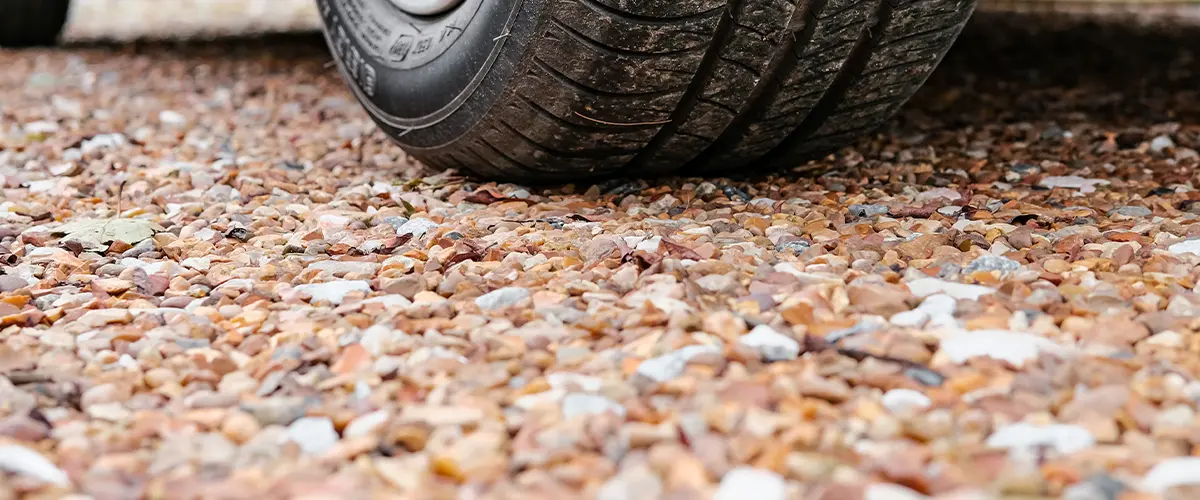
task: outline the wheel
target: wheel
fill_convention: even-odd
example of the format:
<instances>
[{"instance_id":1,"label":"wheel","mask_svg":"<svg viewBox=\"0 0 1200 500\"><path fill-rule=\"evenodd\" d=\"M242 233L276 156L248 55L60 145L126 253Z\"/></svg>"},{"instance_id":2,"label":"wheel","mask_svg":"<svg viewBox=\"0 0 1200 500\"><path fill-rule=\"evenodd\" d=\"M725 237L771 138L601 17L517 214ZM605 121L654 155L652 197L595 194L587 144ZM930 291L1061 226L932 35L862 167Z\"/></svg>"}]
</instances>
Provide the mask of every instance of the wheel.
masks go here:
<instances>
[{"instance_id":1,"label":"wheel","mask_svg":"<svg viewBox=\"0 0 1200 500\"><path fill-rule=\"evenodd\" d=\"M761 167L785 167L830 152L877 128L900 108L932 72L973 11L975 0L459 0L437 15L412 15L401 8L408 0L319 0L327 39L346 79L373 119L412 155L433 167L465 169L487 177L511 181L563 181L618 175L728 173Z\"/></svg>"},{"instance_id":2,"label":"wheel","mask_svg":"<svg viewBox=\"0 0 1200 500\"><path fill-rule=\"evenodd\" d=\"M70 0L0 0L0 47L16 47L52 45L56 43L67 18Z\"/></svg>"}]
</instances>

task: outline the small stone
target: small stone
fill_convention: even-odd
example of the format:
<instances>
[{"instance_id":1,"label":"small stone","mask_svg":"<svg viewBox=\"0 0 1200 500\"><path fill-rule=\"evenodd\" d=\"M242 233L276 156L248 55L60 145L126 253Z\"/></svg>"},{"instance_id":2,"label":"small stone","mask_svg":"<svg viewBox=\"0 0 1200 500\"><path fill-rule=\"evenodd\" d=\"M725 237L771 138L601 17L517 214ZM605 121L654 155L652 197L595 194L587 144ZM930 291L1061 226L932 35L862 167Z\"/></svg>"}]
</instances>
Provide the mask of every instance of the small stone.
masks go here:
<instances>
[{"instance_id":1,"label":"small stone","mask_svg":"<svg viewBox=\"0 0 1200 500\"><path fill-rule=\"evenodd\" d=\"M928 408L932 405L932 401L929 397L918 391L910 389L893 389L885 392L881 399L881 403L892 413L901 415Z\"/></svg>"},{"instance_id":2,"label":"small stone","mask_svg":"<svg viewBox=\"0 0 1200 500\"><path fill-rule=\"evenodd\" d=\"M80 149L84 155L95 152L114 149L121 146L128 144L128 141L124 135L116 133L110 134L101 134L85 140L81 144Z\"/></svg>"},{"instance_id":3,"label":"small stone","mask_svg":"<svg viewBox=\"0 0 1200 500\"><path fill-rule=\"evenodd\" d=\"M626 413L625 408L619 404L605 397L593 394L579 393L569 393L562 398L561 407L564 419L569 419L579 415L599 415L610 412L623 417Z\"/></svg>"},{"instance_id":4,"label":"small stone","mask_svg":"<svg viewBox=\"0 0 1200 500\"><path fill-rule=\"evenodd\" d=\"M1179 349L1185 347L1185 341L1181 333L1171 330L1165 330L1144 339L1142 343L1163 347Z\"/></svg>"},{"instance_id":5,"label":"small stone","mask_svg":"<svg viewBox=\"0 0 1200 500\"><path fill-rule=\"evenodd\" d=\"M1004 361L1019 367L1034 359L1041 353L1063 354L1067 351L1065 347L1059 345L1050 340L1032 334L999 330L979 330L971 331L961 330L943 339L939 346L939 353L948 357L952 362L961 364L973 357L982 356Z\"/></svg>"},{"instance_id":6,"label":"small stone","mask_svg":"<svg viewBox=\"0 0 1200 500\"><path fill-rule=\"evenodd\" d=\"M848 207L849 214L861 217L873 217L887 214L890 210L886 205L872 204L853 204Z\"/></svg>"},{"instance_id":7,"label":"small stone","mask_svg":"<svg viewBox=\"0 0 1200 500\"><path fill-rule=\"evenodd\" d=\"M185 116L173 110L164 110L159 112L159 120L163 125L176 126L185 124L187 120Z\"/></svg>"},{"instance_id":8,"label":"small stone","mask_svg":"<svg viewBox=\"0 0 1200 500\"><path fill-rule=\"evenodd\" d=\"M925 297L936 294L944 294L959 300L976 300L985 295L995 293L994 289L984 286L958 283L945 281L934 278L921 278L907 283L910 292L917 297Z\"/></svg>"},{"instance_id":9,"label":"small stone","mask_svg":"<svg viewBox=\"0 0 1200 500\"><path fill-rule=\"evenodd\" d=\"M998 271L1005 273L1016 271L1021 268L1021 264L1005 257L990 254L986 254L974 260L963 269L963 273L969 274L975 272Z\"/></svg>"},{"instance_id":10,"label":"small stone","mask_svg":"<svg viewBox=\"0 0 1200 500\"><path fill-rule=\"evenodd\" d=\"M1042 447L1048 447L1061 454L1068 454L1087 449L1095 445L1095 438L1088 430L1080 426L1063 424L1037 425L1025 423L1016 423L996 429L987 439L986 444L991 447L1008 449L1017 448L1027 449Z\"/></svg>"},{"instance_id":11,"label":"small stone","mask_svg":"<svg viewBox=\"0 0 1200 500\"><path fill-rule=\"evenodd\" d=\"M706 353L719 353L721 349L712 345L689 345L676 350L644 361L638 365L636 373L655 382L665 382L679 377L684 371L689 360L698 355Z\"/></svg>"},{"instance_id":12,"label":"small stone","mask_svg":"<svg viewBox=\"0 0 1200 500\"><path fill-rule=\"evenodd\" d=\"M0 448L0 469L15 474L29 477L41 482L61 487L68 487L72 484L66 473L37 452L21 445L9 444L2 444Z\"/></svg>"},{"instance_id":13,"label":"small stone","mask_svg":"<svg viewBox=\"0 0 1200 500\"><path fill-rule=\"evenodd\" d=\"M30 283L26 280L17 276L7 275L2 275L0 278L0 293L8 293L30 286Z\"/></svg>"},{"instance_id":14,"label":"small stone","mask_svg":"<svg viewBox=\"0 0 1200 500\"><path fill-rule=\"evenodd\" d=\"M1128 206L1123 206L1113 210L1108 215L1119 215L1129 217L1148 217L1153 213L1150 209L1142 206L1137 206L1132 205Z\"/></svg>"},{"instance_id":15,"label":"small stone","mask_svg":"<svg viewBox=\"0 0 1200 500\"><path fill-rule=\"evenodd\" d=\"M740 343L756 350L766 361L783 361L795 359L800 355L800 344L794 339L779 333L767 325L760 325L738 339Z\"/></svg>"},{"instance_id":16,"label":"small stone","mask_svg":"<svg viewBox=\"0 0 1200 500\"><path fill-rule=\"evenodd\" d=\"M606 481L596 492L596 500L660 500L663 496L663 483L655 473L645 466L634 466L623 470Z\"/></svg>"},{"instance_id":17,"label":"small stone","mask_svg":"<svg viewBox=\"0 0 1200 500\"><path fill-rule=\"evenodd\" d=\"M785 500L787 496L787 488L784 478L774 471L765 469L742 466L731 470L724 475L712 500L741 500L745 499L764 500Z\"/></svg>"},{"instance_id":18,"label":"small stone","mask_svg":"<svg viewBox=\"0 0 1200 500\"><path fill-rule=\"evenodd\" d=\"M97 279L92 282L93 287L106 293L112 295L119 295L133 288L133 283L127 280L115 278L106 278L104 279Z\"/></svg>"},{"instance_id":19,"label":"small stone","mask_svg":"<svg viewBox=\"0 0 1200 500\"><path fill-rule=\"evenodd\" d=\"M287 440L297 443L303 452L310 455L321 454L327 451L335 445L339 438L332 421L326 417L305 417L297 420L287 427L286 435Z\"/></svg>"},{"instance_id":20,"label":"small stone","mask_svg":"<svg viewBox=\"0 0 1200 500\"><path fill-rule=\"evenodd\" d=\"M1193 486L1200 485L1200 457L1173 457L1162 461L1149 470L1143 478L1140 485L1142 491L1153 494L1162 495L1172 488L1183 486Z\"/></svg>"},{"instance_id":21,"label":"small stone","mask_svg":"<svg viewBox=\"0 0 1200 500\"><path fill-rule=\"evenodd\" d=\"M427 219L411 219L406 222L396 229L397 236L411 235L415 238L420 238L439 227L437 223Z\"/></svg>"},{"instance_id":22,"label":"small stone","mask_svg":"<svg viewBox=\"0 0 1200 500\"><path fill-rule=\"evenodd\" d=\"M1176 148L1176 145L1170 137L1165 135L1161 135L1153 138L1150 143L1149 148L1154 153L1162 153L1168 149Z\"/></svg>"},{"instance_id":23,"label":"small stone","mask_svg":"<svg viewBox=\"0 0 1200 500\"><path fill-rule=\"evenodd\" d=\"M235 443L242 444L247 442L255 436L262 429L255 417L243 411L231 411L221 423L221 431L224 436Z\"/></svg>"},{"instance_id":24,"label":"small stone","mask_svg":"<svg viewBox=\"0 0 1200 500\"><path fill-rule=\"evenodd\" d=\"M775 252L790 253L798 255L808 250L812 246L809 242L802 240L790 240L786 241L782 241L775 246Z\"/></svg>"},{"instance_id":25,"label":"small stone","mask_svg":"<svg viewBox=\"0 0 1200 500\"><path fill-rule=\"evenodd\" d=\"M346 438L351 438L370 435L387 422L390 417L390 413L385 410L377 410L359 416L346 425L342 435Z\"/></svg>"},{"instance_id":26,"label":"small stone","mask_svg":"<svg viewBox=\"0 0 1200 500\"><path fill-rule=\"evenodd\" d=\"M1080 193L1086 194L1095 191L1097 186L1107 185L1111 183L1103 179L1089 179L1073 175L1071 176L1048 176L1041 179L1040 185L1049 188L1059 188L1078 189Z\"/></svg>"},{"instance_id":27,"label":"small stone","mask_svg":"<svg viewBox=\"0 0 1200 500\"><path fill-rule=\"evenodd\" d=\"M340 261L327 260L315 262L309 265L306 269L314 269L334 275L339 276L351 273L369 275L374 275L378 270L380 266L378 263L368 262Z\"/></svg>"},{"instance_id":28,"label":"small stone","mask_svg":"<svg viewBox=\"0 0 1200 500\"><path fill-rule=\"evenodd\" d=\"M506 287L490 292L475 299L475 304L482 309L486 311L490 311L502 309L513 306L529 298L532 295L528 289L516 287Z\"/></svg>"},{"instance_id":29,"label":"small stone","mask_svg":"<svg viewBox=\"0 0 1200 500\"><path fill-rule=\"evenodd\" d=\"M133 319L132 315L128 310L122 309L98 309L87 312L77 320L78 323L92 328L98 328L112 324L122 324L129 323Z\"/></svg>"},{"instance_id":30,"label":"small stone","mask_svg":"<svg viewBox=\"0 0 1200 500\"><path fill-rule=\"evenodd\" d=\"M301 285L294 288L299 292L310 297L310 302L315 303L324 302L339 306L349 294L354 293L370 294L371 290L370 282L360 280L352 281L334 281L322 283Z\"/></svg>"},{"instance_id":31,"label":"small stone","mask_svg":"<svg viewBox=\"0 0 1200 500\"><path fill-rule=\"evenodd\" d=\"M710 274L702 277L696 280L696 284L705 291L711 293L728 293L736 290L738 283L736 279L728 275L722 274Z\"/></svg>"},{"instance_id":32,"label":"small stone","mask_svg":"<svg viewBox=\"0 0 1200 500\"><path fill-rule=\"evenodd\" d=\"M1117 500L1127 488L1123 482L1104 473L1100 473L1089 477L1083 481L1069 487L1063 492L1062 500Z\"/></svg>"},{"instance_id":33,"label":"small stone","mask_svg":"<svg viewBox=\"0 0 1200 500\"><path fill-rule=\"evenodd\" d=\"M1168 251L1175 254L1187 254L1200 255L1200 239L1192 239L1173 244L1168 247Z\"/></svg>"}]
</instances>

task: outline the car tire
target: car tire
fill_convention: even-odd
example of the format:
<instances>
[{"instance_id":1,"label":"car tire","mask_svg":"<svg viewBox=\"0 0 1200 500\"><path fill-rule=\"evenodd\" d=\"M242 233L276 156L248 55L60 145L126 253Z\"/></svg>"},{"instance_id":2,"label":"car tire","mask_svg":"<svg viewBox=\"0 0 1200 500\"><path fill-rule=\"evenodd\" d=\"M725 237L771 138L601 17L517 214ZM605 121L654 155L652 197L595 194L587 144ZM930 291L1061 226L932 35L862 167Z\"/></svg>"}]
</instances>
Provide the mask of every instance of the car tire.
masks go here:
<instances>
[{"instance_id":1,"label":"car tire","mask_svg":"<svg viewBox=\"0 0 1200 500\"><path fill-rule=\"evenodd\" d=\"M67 18L70 0L0 0L0 47L22 47L52 45L56 44Z\"/></svg>"},{"instance_id":2,"label":"car tire","mask_svg":"<svg viewBox=\"0 0 1200 500\"><path fill-rule=\"evenodd\" d=\"M744 172L752 168L788 168L829 153L878 128L904 104L933 71L974 10L974 0L464 0L451 11L435 16L409 16L388 0L318 0L328 43L352 89L374 120L411 155L435 168L464 170L502 181L554 182L616 176L688 175Z\"/></svg>"}]
</instances>

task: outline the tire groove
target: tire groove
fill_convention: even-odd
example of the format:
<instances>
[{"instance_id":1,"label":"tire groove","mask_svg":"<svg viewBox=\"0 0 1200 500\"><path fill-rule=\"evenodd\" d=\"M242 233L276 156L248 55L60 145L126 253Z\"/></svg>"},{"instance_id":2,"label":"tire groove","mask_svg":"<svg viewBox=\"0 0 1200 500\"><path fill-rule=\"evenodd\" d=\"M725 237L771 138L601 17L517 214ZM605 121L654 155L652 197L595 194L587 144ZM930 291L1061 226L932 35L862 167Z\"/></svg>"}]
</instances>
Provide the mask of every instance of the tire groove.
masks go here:
<instances>
[{"instance_id":1,"label":"tire groove","mask_svg":"<svg viewBox=\"0 0 1200 500\"><path fill-rule=\"evenodd\" d=\"M652 59L690 54L691 53L700 52L706 49L705 45L680 50L664 52L641 52L622 49L606 45L569 26L564 22L556 17L551 19L552 24L556 25L574 39L598 52L604 52L617 55L637 58Z\"/></svg>"},{"instance_id":2,"label":"tire groove","mask_svg":"<svg viewBox=\"0 0 1200 500\"><path fill-rule=\"evenodd\" d=\"M658 97L676 94L683 89L636 93L625 93L606 91L598 89L577 81L565 74L552 67L549 63L539 57L534 56L534 61L537 66L542 69L553 78L575 89L581 93L595 97L602 98L625 98L629 99L638 98L647 98Z\"/></svg>"},{"instance_id":3,"label":"tire groove","mask_svg":"<svg viewBox=\"0 0 1200 500\"><path fill-rule=\"evenodd\" d=\"M700 101L704 90L713 76L713 68L721 58L721 51L735 30L735 17L740 11L743 0L731 0L723 6L724 12L714 32L712 40L690 84L671 115L670 119L636 156L625 165L622 170L641 168L663 147L670 138L688 119L692 111Z\"/></svg>"},{"instance_id":4,"label":"tire groove","mask_svg":"<svg viewBox=\"0 0 1200 500\"><path fill-rule=\"evenodd\" d=\"M631 125L613 126L600 124L582 123L573 122L557 115L542 106L532 99L517 92L518 97L537 112L552 119L567 128L575 130L582 133L603 132L618 134L625 132L641 131L648 129L658 128L660 125Z\"/></svg>"},{"instance_id":5,"label":"tire groove","mask_svg":"<svg viewBox=\"0 0 1200 500\"><path fill-rule=\"evenodd\" d=\"M876 44L876 37L882 35L882 30L872 31L872 28L886 25L890 21L893 11L890 0L881 0L873 23L865 29L867 36L860 37L850 56L843 64L832 84L797 128L761 159L765 163L771 163L784 151L813 134L824 124L837 108L845 94L849 91L855 77L862 72L870 58L871 50Z\"/></svg>"},{"instance_id":6,"label":"tire groove","mask_svg":"<svg viewBox=\"0 0 1200 500\"><path fill-rule=\"evenodd\" d=\"M816 32L817 23L806 20L800 32L785 38L784 43L779 47L764 73L766 77L762 79L752 92L744 107L725 128L715 141L690 162L689 166L695 164L697 160L707 157L715 157L723 151L729 151L736 147L744 133L767 108L781 89L783 80L795 67L799 60L793 55L794 47L808 45ZM810 0L802 11L793 11L793 20L813 18L813 14L825 8L828 0Z\"/></svg>"},{"instance_id":7,"label":"tire groove","mask_svg":"<svg viewBox=\"0 0 1200 500\"><path fill-rule=\"evenodd\" d=\"M650 16L639 15L620 10L603 4L595 0L573 0L601 14L628 22L639 24L668 25L674 25L685 24L693 21L705 19L711 16L713 13L724 9L724 6L693 14L679 17L665 18Z\"/></svg>"}]
</instances>

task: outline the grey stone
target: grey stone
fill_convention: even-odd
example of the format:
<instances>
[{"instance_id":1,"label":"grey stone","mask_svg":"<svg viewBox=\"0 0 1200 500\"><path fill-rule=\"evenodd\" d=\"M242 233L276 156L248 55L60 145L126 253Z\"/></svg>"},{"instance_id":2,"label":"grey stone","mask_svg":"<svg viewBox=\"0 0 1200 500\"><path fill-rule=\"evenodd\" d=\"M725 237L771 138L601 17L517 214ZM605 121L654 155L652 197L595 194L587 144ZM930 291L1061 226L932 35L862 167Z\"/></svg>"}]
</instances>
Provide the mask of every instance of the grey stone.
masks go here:
<instances>
[{"instance_id":1,"label":"grey stone","mask_svg":"<svg viewBox=\"0 0 1200 500\"><path fill-rule=\"evenodd\" d=\"M848 209L850 214L860 217L872 217L887 214L889 210L888 206L877 204L852 204Z\"/></svg>"},{"instance_id":2,"label":"grey stone","mask_svg":"<svg viewBox=\"0 0 1200 500\"><path fill-rule=\"evenodd\" d=\"M963 273L972 273L982 271L991 271L1012 272L1021 269L1021 264L1015 261L1002 256L992 255L988 254L980 257L974 260L963 269Z\"/></svg>"}]
</instances>

